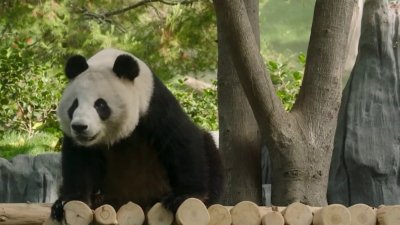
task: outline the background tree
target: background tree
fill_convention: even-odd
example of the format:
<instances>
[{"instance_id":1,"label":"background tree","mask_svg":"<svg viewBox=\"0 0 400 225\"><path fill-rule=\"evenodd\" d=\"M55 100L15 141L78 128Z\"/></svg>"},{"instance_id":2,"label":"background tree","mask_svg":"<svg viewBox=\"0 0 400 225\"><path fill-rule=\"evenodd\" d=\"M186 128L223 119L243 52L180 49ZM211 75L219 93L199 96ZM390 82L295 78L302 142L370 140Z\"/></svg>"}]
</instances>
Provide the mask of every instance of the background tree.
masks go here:
<instances>
[{"instance_id":1,"label":"background tree","mask_svg":"<svg viewBox=\"0 0 400 225\"><path fill-rule=\"evenodd\" d=\"M220 28L224 26L218 19L218 71L217 75L218 87L219 128L220 149L222 153L226 176L226 187L225 195L222 201L226 205L233 205L242 200L250 200L254 202L261 203L261 166L260 162L261 150L261 142L257 124L245 94L238 78L235 67L231 59L229 50L230 46L224 41L229 34L223 29ZM259 11L258 0L245 0L245 7L254 33L256 38L256 45L259 46L259 29L258 25L259 21Z\"/></svg>"},{"instance_id":2,"label":"background tree","mask_svg":"<svg viewBox=\"0 0 400 225\"><path fill-rule=\"evenodd\" d=\"M400 77L399 69L400 65L398 41L400 37L399 24L399 3L385 0L370 0L365 3L362 21L361 34L358 57L348 82L344 90L342 100L335 137L328 192L328 203L338 203L346 205L351 205L361 202L373 206L399 204L400 200L400 163L399 150L400 136L399 104L400 100L398 81Z\"/></svg>"},{"instance_id":3,"label":"background tree","mask_svg":"<svg viewBox=\"0 0 400 225\"><path fill-rule=\"evenodd\" d=\"M346 46L353 9L355 2L346 0L331 1L327 0L317 0L316 3L303 83L298 97L294 106L290 112L286 112L274 89L271 79L268 75L257 45L256 36L253 32L244 2L240 0L214 0L219 29L225 34L219 42L226 42L229 47L229 52L241 84L251 107L262 135L266 140L271 159L272 172L272 203L276 205L286 205L295 201L299 201L312 205L325 205L329 167L333 146L333 139L340 102L341 90L341 76L343 72Z\"/></svg>"}]
</instances>

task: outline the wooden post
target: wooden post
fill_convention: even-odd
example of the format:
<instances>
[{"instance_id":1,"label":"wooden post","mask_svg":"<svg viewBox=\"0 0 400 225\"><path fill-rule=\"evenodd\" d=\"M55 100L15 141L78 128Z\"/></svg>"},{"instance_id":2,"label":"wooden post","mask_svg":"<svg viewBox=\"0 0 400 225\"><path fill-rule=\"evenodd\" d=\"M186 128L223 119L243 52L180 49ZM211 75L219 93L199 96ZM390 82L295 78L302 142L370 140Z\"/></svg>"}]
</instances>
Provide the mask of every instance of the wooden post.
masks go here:
<instances>
[{"instance_id":1,"label":"wooden post","mask_svg":"<svg viewBox=\"0 0 400 225\"><path fill-rule=\"evenodd\" d=\"M18 224L23 224L40 225L49 217L50 211L50 204L36 204L14 203L9 203L7 204L0 204L0 224L11 224L9 225Z\"/></svg>"},{"instance_id":2,"label":"wooden post","mask_svg":"<svg viewBox=\"0 0 400 225\"><path fill-rule=\"evenodd\" d=\"M64 212L65 224L68 225L90 225L93 220L93 211L84 203L80 201L68 201L64 206Z\"/></svg>"},{"instance_id":3,"label":"wooden post","mask_svg":"<svg viewBox=\"0 0 400 225\"><path fill-rule=\"evenodd\" d=\"M121 206L116 215L117 219L119 225L141 225L144 223L145 217L143 210L140 206L134 203L130 202L128 202L128 203L122 206Z\"/></svg>"},{"instance_id":4,"label":"wooden post","mask_svg":"<svg viewBox=\"0 0 400 225\"><path fill-rule=\"evenodd\" d=\"M270 211L263 216L261 221L262 225L284 225L285 222L283 217L281 213L276 211Z\"/></svg>"},{"instance_id":5,"label":"wooden post","mask_svg":"<svg viewBox=\"0 0 400 225\"><path fill-rule=\"evenodd\" d=\"M313 216L311 211L309 207L299 202L296 202L291 204L286 208L282 211L283 216L287 225L309 225L311 224L313 220Z\"/></svg>"},{"instance_id":6,"label":"wooden post","mask_svg":"<svg viewBox=\"0 0 400 225\"><path fill-rule=\"evenodd\" d=\"M232 218L230 213L227 207L225 207L219 204L217 204L210 206L208 209L208 211L210 215L210 221L208 225L231 225L232 223Z\"/></svg>"},{"instance_id":7,"label":"wooden post","mask_svg":"<svg viewBox=\"0 0 400 225\"><path fill-rule=\"evenodd\" d=\"M106 204L97 208L94 212L94 216L95 224L98 225L114 225L118 223L117 220L117 218L115 210L111 205Z\"/></svg>"},{"instance_id":8,"label":"wooden post","mask_svg":"<svg viewBox=\"0 0 400 225\"><path fill-rule=\"evenodd\" d=\"M376 214L374 210L370 207L364 204L357 204L348 208L351 215L351 225L375 225L377 221Z\"/></svg>"},{"instance_id":9,"label":"wooden post","mask_svg":"<svg viewBox=\"0 0 400 225\"><path fill-rule=\"evenodd\" d=\"M174 219L173 213L170 211L164 208L164 207L161 203L157 203L148 211L147 216L147 223L150 225L171 225Z\"/></svg>"},{"instance_id":10,"label":"wooden post","mask_svg":"<svg viewBox=\"0 0 400 225\"><path fill-rule=\"evenodd\" d=\"M255 203L248 201L242 201L234 206L231 210L232 222L233 225L260 225L261 223L261 217L259 208Z\"/></svg>"},{"instance_id":11,"label":"wooden post","mask_svg":"<svg viewBox=\"0 0 400 225\"><path fill-rule=\"evenodd\" d=\"M377 211L377 217L379 224L380 225L399 225L400 223L400 205L396 205L394 206L380 206Z\"/></svg>"},{"instance_id":12,"label":"wooden post","mask_svg":"<svg viewBox=\"0 0 400 225\"><path fill-rule=\"evenodd\" d=\"M198 199L194 198L189 198L183 202L179 207L176 213L176 222L180 225L208 225L208 224L210 220L210 216L206 207L203 202Z\"/></svg>"},{"instance_id":13,"label":"wooden post","mask_svg":"<svg viewBox=\"0 0 400 225\"><path fill-rule=\"evenodd\" d=\"M351 221L351 217L350 213L348 209L342 205L337 204L333 204L322 208L316 211L315 212L313 220L313 225L329 225L333 224L338 225L350 225Z\"/></svg>"}]
</instances>

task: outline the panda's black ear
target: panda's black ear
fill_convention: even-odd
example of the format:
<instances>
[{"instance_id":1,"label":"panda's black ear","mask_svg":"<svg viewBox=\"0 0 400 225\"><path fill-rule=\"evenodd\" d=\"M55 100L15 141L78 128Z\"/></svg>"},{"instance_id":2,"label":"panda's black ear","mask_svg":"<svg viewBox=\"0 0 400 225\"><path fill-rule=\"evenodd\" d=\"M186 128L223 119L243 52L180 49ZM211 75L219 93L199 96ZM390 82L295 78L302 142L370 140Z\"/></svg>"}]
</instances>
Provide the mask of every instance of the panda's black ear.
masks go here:
<instances>
[{"instance_id":1,"label":"panda's black ear","mask_svg":"<svg viewBox=\"0 0 400 225\"><path fill-rule=\"evenodd\" d=\"M79 55L75 55L71 57L70 57L67 62L65 68L65 73L68 79L70 80L74 78L84 71L89 67L86 60L83 56Z\"/></svg>"},{"instance_id":2,"label":"panda's black ear","mask_svg":"<svg viewBox=\"0 0 400 225\"><path fill-rule=\"evenodd\" d=\"M139 75L139 66L137 62L133 57L129 55L123 54L124 55L119 55L116 59L113 67L113 71L118 77L123 78L127 78L132 81Z\"/></svg>"}]
</instances>

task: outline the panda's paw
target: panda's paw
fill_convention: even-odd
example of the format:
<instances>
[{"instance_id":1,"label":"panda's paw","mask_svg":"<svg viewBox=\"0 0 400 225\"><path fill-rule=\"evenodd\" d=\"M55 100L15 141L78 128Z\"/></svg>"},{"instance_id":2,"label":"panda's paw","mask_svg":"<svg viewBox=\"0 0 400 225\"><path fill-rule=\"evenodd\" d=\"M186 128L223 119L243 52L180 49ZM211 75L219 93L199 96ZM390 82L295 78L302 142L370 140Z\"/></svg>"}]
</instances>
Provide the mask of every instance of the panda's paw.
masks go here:
<instances>
[{"instance_id":1,"label":"panda's paw","mask_svg":"<svg viewBox=\"0 0 400 225\"><path fill-rule=\"evenodd\" d=\"M51 210L51 218L53 219L61 222L64 217L64 213L63 204L61 199L59 199L52 205Z\"/></svg>"},{"instance_id":2,"label":"panda's paw","mask_svg":"<svg viewBox=\"0 0 400 225\"><path fill-rule=\"evenodd\" d=\"M188 197L189 196L182 195L178 196L172 193L171 193L162 199L162 203L165 208L173 212L173 213L177 213L176 212L178 208Z\"/></svg>"}]
</instances>

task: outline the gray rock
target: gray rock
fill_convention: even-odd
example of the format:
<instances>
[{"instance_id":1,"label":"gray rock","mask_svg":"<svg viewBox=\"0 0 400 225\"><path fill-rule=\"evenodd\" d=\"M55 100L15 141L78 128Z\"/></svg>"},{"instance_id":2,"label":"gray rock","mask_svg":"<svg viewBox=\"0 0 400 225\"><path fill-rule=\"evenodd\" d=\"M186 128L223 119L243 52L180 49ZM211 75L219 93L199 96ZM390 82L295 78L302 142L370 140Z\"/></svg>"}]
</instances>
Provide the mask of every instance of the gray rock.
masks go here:
<instances>
[{"instance_id":1,"label":"gray rock","mask_svg":"<svg viewBox=\"0 0 400 225\"><path fill-rule=\"evenodd\" d=\"M61 155L56 153L52 153L48 154L42 154L37 156L25 155L18 155L9 161L0 157L0 202L14 203L23 202L33 202L37 203L44 202L54 202L56 199L58 194L58 190L62 180L60 163L61 159Z\"/></svg>"},{"instance_id":2,"label":"gray rock","mask_svg":"<svg viewBox=\"0 0 400 225\"><path fill-rule=\"evenodd\" d=\"M395 14L397 9L386 0L370 0L365 3L362 23L358 57L343 95L338 124L336 133L328 187L328 202L348 205L363 203L373 206L377 206L381 204L400 204L400 88L399 29L399 16Z\"/></svg>"}]
</instances>

